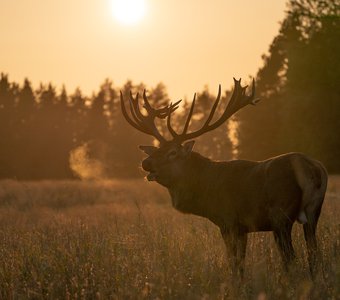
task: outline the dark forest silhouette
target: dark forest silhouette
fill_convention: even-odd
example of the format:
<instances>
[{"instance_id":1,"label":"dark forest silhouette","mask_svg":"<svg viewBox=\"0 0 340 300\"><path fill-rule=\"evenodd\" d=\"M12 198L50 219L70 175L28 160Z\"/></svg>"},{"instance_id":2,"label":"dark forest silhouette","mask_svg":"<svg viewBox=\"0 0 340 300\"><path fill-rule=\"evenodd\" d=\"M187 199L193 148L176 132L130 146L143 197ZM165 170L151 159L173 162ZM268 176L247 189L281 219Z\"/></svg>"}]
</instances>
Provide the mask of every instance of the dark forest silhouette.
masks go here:
<instances>
[{"instance_id":1,"label":"dark forest silhouette","mask_svg":"<svg viewBox=\"0 0 340 300\"><path fill-rule=\"evenodd\" d=\"M298 0L290 2L287 13L280 30L270 46L268 54L263 56L263 66L259 69L256 82L258 95L262 100L256 108L250 107L239 113L235 118L239 125L237 149L240 157L250 159L264 159L273 155L291 151L301 151L322 161L331 172L340 172L340 81L340 40L340 14L339 1ZM98 92L90 96L84 96L79 88L69 95L64 87L59 91L51 84L38 86L35 90L27 78L22 85L11 81L7 74L2 73L0 79L0 178L34 179L86 177L134 177L140 175L139 166L142 156L135 144L150 144L150 138L133 130L122 117L119 102L119 90L127 97L130 90L141 92L146 86L127 81L123 87L115 87L110 80L105 80ZM227 123L225 125L201 138L198 151L215 159L226 160L232 158L233 146L228 136ZM200 125L206 111L210 111L211 106L215 97L205 88L198 96L198 104L193 117L192 128ZM161 106L169 101L165 86L161 83L155 87L147 89L149 98L155 106ZM184 115L179 113L173 124L181 123ZM225 102L231 91L225 91L221 102ZM184 101L184 108L188 108L189 101Z\"/></svg>"},{"instance_id":2,"label":"dark forest silhouette","mask_svg":"<svg viewBox=\"0 0 340 300\"><path fill-rule=\"evenodd\" d=\"M89 97L84 96L78 88L73 94L68 95L64 87L58 92L52 84L42 85L35 91L27 78L22 86L9 80L8 75L2 73L0 77L0 134L1 138L0 157L0 178L34 179L57 178L68 178L83 176L88 178L105 177L134 177L140 174L138 167L142 156L135 144L150 144L151 139L131 129L121 115L119 96L120 89L127 98L130 91L136 92L144 89L143 84L135 85L129 80L122 88L113 88L112 82L107 80L102 84L98 92ZM149 89L150 99L157 106L169 101L164 84L158 84L155 88ZM199 98L200 102L194 123L198 123L203 116L202 112L209 104L211 100L208 91L204 91ZM217 148L210 154L221 158L227 156L226 152L230 147L230 143L227 137L223 137L220 144L225 146ZM206 138L202 151L208 152L208 145L217 140L216 132ZM218 136L226 135L226 127Z\"/></svg>"},{"instance_id":3,"label":"dark forest silhouette","mask_svg":"<svg viewBox=\"0 0 340 300\"><path fill-rule=\"evenodd\" d=\"M237 116L240 123L240 157L258 160L264 159L270 156L290 151L300 151L322 161L330 172L340 172L340 86L339 82L340 74L340 1L301 0L295 1L289 1L288 10L278 35L273 40L269 48L269 53L263 56L263 66L257 73L257 94L262 98L261 105L257 106L256 111L246 108Z\"/></svg>"}]
</instances>

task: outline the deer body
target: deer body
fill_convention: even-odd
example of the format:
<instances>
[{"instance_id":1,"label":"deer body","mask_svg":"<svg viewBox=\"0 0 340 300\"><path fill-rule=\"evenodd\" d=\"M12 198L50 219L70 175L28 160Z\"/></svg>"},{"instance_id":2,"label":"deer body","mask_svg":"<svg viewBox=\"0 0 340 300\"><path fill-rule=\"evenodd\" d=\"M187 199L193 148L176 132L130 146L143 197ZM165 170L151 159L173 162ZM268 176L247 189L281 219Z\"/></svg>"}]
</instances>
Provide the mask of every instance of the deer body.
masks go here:
<instances>
[{"instance_id":1,"label":"deer body","mask_svg":"<svg viewBox=\"0 0 340 300\"><path fill-rule=\"evenodd\" d=\"M301 153L289 153L260 162L241 160L236 160L221 162L208 159L192 151L194 143L192 139L218 127L240 109L249 104L256 104L254 80L250 97L245 93L246 87L242 87L239 80L234 79L235 87L229 102L220 118L212 122L221 94L221 86L216 100L206 121L199 130L187 133L195 103L195 96L181 135L171 127L171 115L178 107L178 102L159 109L154 109L148 101L144 91L144 107L148 114L144 115L140 110L137 93L136 99L130 94L130 117L126 110L122 94L121 101L123 115L130 124L137 129L156 138L160 143L160 147L139 146L148 156L142 163L142 168L148 173L147 180L155 181L168 189L174 206L177 210L207 218L219 227L232 263L232 270L243 276L247 239L247 233L261 231L272 231L285 266L287 267L295 256L291 238L291 232L294 221L299 221L303 226L311 275L315 276L317 256L316 228L327 186L327 172L321 163ZM155 125L155 118L167 119L167 126L173 139L167 142Z\"/></svg>"},{"instance_id":2,"label":"deer body","mask_svg":"<svg viewBox=\"0 0 340 300\"><path fill-rule=\"evenodd\" d=\"M182 212L198 215L209 219L223 230L234 228L246 233L260 231L272 231L287 221L293 222L297 220L302 223L307 221L303 218L299 221L299 216L306 216L309 207L319 206L323 203L320 198L325 192L327 177L325 170L318 162L310 159L299 153L291 153L259 162L240 160L221 162L212 161L203 157L199 153L192 152L176 181L167 186L170 194L174 208ZM306 182L300 182L299 177L304 175L300 172L307 172L311 170L312 177ZM303 201L303 194L308 192L313 190L314 198ZM297 166L296 160L306 169L301 171ZM311 202L315 198L317 203Z\"/></svg>"}]
</instances>

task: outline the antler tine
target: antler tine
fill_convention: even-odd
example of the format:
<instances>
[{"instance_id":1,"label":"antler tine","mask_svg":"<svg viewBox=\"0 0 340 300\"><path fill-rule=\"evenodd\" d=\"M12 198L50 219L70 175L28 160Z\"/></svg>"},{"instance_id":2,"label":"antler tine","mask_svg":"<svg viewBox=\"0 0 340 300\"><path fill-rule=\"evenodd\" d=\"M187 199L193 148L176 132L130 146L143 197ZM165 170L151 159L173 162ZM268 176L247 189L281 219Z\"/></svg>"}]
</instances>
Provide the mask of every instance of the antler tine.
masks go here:
<instances>
[{"instance_id":1,"label":"antler tine","mask_svg":"<svg viewBox=\"0 0 340 300\"><path fill-rule=\"evenodd\" d=\"M221 84L219 84L219 88L217 97L215 101L211 111L204 125L205 126L207 126L209 124L213 117L220 100L221 96Z\"/></svg>"},{"instance_id":2,"label":"antler tine","mask_svg":"<svg viewBox=\"0 0 340 300\"><path fill-rule=\"evenodd\" d=\"M143 90L143 95L144 105L143 105L145 109L149 112L153 110L153 109L150 104L147 98L146 93L146 89Z\"/></svg>"},{"instance_id":3,"label":"antler tine","mask_svg":"<svg viewBox=\"0 0 340 300\"><path fill-rule=\"evenodd\" d=\"M130 92L130 98L129 98L131 105L132 103L133 111L137 117L140 121L141 123L142 121L144 116L143 115L140 110L139 105L139 100L138 102L139 95L137 92L136 98L134 98L131 91Z\"/></svg>"},{"instance_id":4,"label":"antler tine","mask_svg":"<svg viewBox=\"0 0 340 300\"><path fill-rule=\"evenodd\" d=\"M166 106L157 110L158 112L157 118L163 119L167 117L168 115L169 110L171 110L171 113L178 109L179 105L178 104L183 100L180 100L175 103L170 105L168 105Z\"/></svg>"},{"instance_id":5,"label":"antler tine","mask_svg":"<svg viewBox=\"0 0 340 300\"><path fill-rule=\"evenodd\" d=\"M250 96L246 95L246 87L242 87L241 84L241 79L239 80L235 80L235 85L233 93L230 101L228 105L221 118L211 125L215 127L215 123L219 126L226 120L232 116L232 115L245 106L249 104L252 104L252 101L255 95L255 82L253 79L252 93Z\"/></svg>"},{"instance_id":6,"label":"antler tine","mask_svg":"<svg viewBox=\"0 0 340 300\"><path fill-rule=\"evenodd\" d=\"M144 133L149 134L147 131L138 124L137 124L132 120L130 118L126 110L126 108L125 106L122 92L120 90L121 107L122 112L124 117L131 126L140 131Z\"/></svg>"},{"instance_id":7,"label":"antler tine","mask_svg":"<svg viewBox=\"0 0 340 300\"><path fill-rule=\"evenodd\" d=\"M169 110L174 111L178 108L178 104L183 100L180 100L176 102L173 104L164 106L164 107L157 109L153 108L150 104L149 100L148 100L146 95L146 91L144 88L143 95L144 105L143 105L146 110L147 110L148 114L158 118L163 119L167 117L168 113Z\"/></svg>"},{"instance_id":8,"label":"antler tine","mask_svg":"<svg viewBox=\"0 0 340 300\"><path fill-rule=\"evenodd\" d=\"M222 115L214 122L210 124L213 118L221 98L221 85L219 85L218 94L207 119L199 130L193 132L187 133L194 110L196 99L196 92L195 94L182 133L178 134L173 128L171 124L171 115L180 106L178 106L181 100L161 108L157 109L153 108L147 98L145 88L143 92L144 106L148 114L144 116L140 110L138 98L139 96L138 92L135 99L130 91L130 99L129 100L132 120L126 110L122 92L121 93L121 106L123 115L130 125L142 132L153 136L162 143L166 142L165 138L159 132L155 123L155 117L162 119L167 118L167 127L175 142L181 143L183 141L195 138L220 126L235 113L246 105L250 104L255 105L259 100L257 97L255 100L255 78L252 82L251 94L247 96L246 92L247 86L241 87L241 79L237 80L234 77L234 89L231 97Z\"/></svg>"},{"instance_id":9,"label":"antler tine","mask_svg":"<svg viewBox=\"0 0 340 300\"><path fill-rule=\"evenodd\" d=\"M253 78L252 89L252 94L249 96L245 94L247 86L243 87L241 85L241 79L239 80L234 79L235 83L235 85L233 93L230 101L228 105L221 118L211 125L214 126L216 122L218 127L219 126L226 120L232 116L232 115L245 106L249 104L253 104L253 99L255 95L255 81Z\"/></svg>"},{"instance_id":10,"label":"antler tine","mask_svg":"<svg viewBox=\"0 0 340 300\"><path fill-rule=\"evenodd\" d=\"M173 108L172 109L173 111L177 109L179 107L179 103L183 100L181 99L179 100L173 104L169 106Z\"/></svg>"},{"instance_id":11,"label":"antler tine","mask_svg":"<svg viewBox=\"0 0 340 300\"><path fill-rule=\"evenodd\" d=\"M176 110L177 108L175 110L169 109L167 117L167 127L170 133L173 137L175 139L179 136L176 131L172 128L171 123L171 116L172 112ZM171 102L170 107L172 107L173 106Z\"/></svg>"},{"instance_id":12,"label":"antler tine","mask_svg":"<svg viewBox=\"0 0 340 300\"><path fill-rule=\"evenodd\" d=\"M138 125L141 126L141 121L142 123L141 119L139 119L134 109L133 103L133 99L131 94L129 100L130 111L133 118Z\"/></svg>"},{"instance_id":13,"label":"antler tine","mask_svg":"<svg viewBox=\"0 0 340 300\"><path fill-rule=\"evenodd\" d=\"M234 107L235 100L238 98L239 94L239 89L241 86L241 78L238 80L234 78L233 77L234 83L234 88L233 93L231 97L227 106L227 110L228 108L230 109L233 105Z\"/></svg>"},{"instance_id":14,"label":"antler tine","mask_svg":"<svg viewBox=\"0 0 340 300\"><path fill-rule=\"evenodd\" d=\"M183 142L183 141L195 138L199 136L220 126L235 113L240 109L249 104L254 104L259 101L256 98L254 101L255 91L255 81L253 80L252 92L250 96L247 96L245 92L246 88L241 86L241 79L237 81L234 77L234 90L229 102L226 108L221 117L211 124L209 123L212 119L220 99L220 87L219 92L217 98L207 119L203 126L198 130L187 134L183 132L182 134L174 137L178 142Z\"/></svg>"},{"instance_id":15,"label":"antler tine","mask_svg":"<svg viewBox=\"0 0 340 300\"><path fill-rule=\"evenodd\" d=\"M120 93L121 97L121 107L123 115L130 125L142 132L153 136L161 143L167 142L164 138L159 132L154 122L156 116L151 110L147 111L149 115L143 115L140 110L138 98L139 98L138 92L135 99L130 90L130 94L129 101L130 105L131 115L134 120L131 119L126 110L122 92Z\"/></svg>"},{"instance_id":16,"label":"antler tine","mask_svg":"<svg viewBox=\"0 0 340 300\"><path fill-rule=\"evenodd\" d=\"M190 122L193 112L195 104L196 98L196 94L195 92L194 96L190 110L186 120L186 122L182 132L182 135L185 135L187 132Z\"/></svg>"}]
</instances>

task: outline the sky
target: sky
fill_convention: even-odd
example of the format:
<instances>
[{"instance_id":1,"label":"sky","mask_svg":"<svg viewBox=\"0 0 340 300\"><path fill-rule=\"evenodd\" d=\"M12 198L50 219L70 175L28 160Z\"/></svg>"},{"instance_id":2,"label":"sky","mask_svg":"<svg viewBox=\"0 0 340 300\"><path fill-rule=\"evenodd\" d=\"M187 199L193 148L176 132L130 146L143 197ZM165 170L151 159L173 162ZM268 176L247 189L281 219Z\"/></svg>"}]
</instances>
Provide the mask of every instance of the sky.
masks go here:
<instances>
[{"instance_id":1,"label":"sky","mask_svg":"<svg viewBox=\"0 0 340 300\"><path fill-rule=\"evenodd\" d=\"M225 89L230 88L233 82L232 77L241 77L246 79L250 76L255 76L257 71L262 64L261 56L268 51L269 46L279 29L286 8L284 0L145 0L145 15L136 23L127 25L116 18L113 0L0 0L0 71L9 74L10 80L22 83L25 77L29 78L36 88L41 82L46 83L51 82L59 88L64 84L71 94L78 86L87 96L98 89L107 77L112 80L115 87L121 87L129 78L135 83L143 82L151 88L161 81L165 84L170 97L176 99L188 97L208 86L211 93L217 93L218 83Z\"/></svg>"}]
</instances>

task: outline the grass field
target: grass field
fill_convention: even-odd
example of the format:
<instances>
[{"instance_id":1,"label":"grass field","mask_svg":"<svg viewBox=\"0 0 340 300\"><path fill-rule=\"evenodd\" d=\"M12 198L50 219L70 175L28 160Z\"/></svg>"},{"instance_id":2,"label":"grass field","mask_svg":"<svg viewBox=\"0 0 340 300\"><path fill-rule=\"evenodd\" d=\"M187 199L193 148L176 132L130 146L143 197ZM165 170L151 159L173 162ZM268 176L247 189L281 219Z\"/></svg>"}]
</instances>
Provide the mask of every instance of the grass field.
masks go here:
<instances>
[{"instance_id":1,"label":"grass field","mask_svg":"<svg viewBox=\"0 0 340 300\"><path fill-rule=\"evenodd\" d=\"M330 182L318 229L319 246L322 251L322 269L314 285L309 278L304 239L301 226L294 225L293 240L298 259L288 274L283 271L278 252L270 233L249 234L246 264L246 277L243 283L236 284L230 273L223 243L217 228L210 222L195 216L181 214L172 208L167 192L159 186L141 180L93 182L51 181L39 182L0 181L0 299L198 299L340 299L340 177L332 176Z\"/></svg>"}]
</instances>

